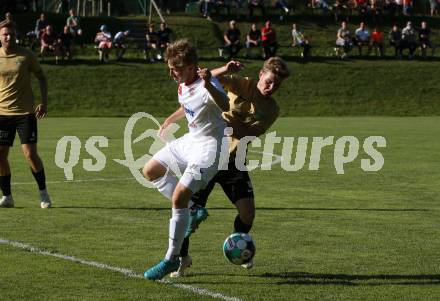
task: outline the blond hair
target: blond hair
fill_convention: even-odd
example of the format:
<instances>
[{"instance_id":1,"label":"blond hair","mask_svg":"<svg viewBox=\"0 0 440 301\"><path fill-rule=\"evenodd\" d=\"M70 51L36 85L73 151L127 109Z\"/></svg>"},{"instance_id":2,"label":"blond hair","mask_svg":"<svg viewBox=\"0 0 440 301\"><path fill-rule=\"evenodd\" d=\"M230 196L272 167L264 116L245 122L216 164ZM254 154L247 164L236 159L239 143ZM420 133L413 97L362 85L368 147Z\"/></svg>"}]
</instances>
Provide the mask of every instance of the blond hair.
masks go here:
<instances>
[{"instance_id":1,"label":"blond hair","mask_svg":"<svg viewBox=\"0 0 440 301\"><path fill-rule=\"evenodd\" d=\"M182 39L174 42L169 45L166 50L165 55L165 62L173 66L178 67L182 67L192 65L198 63L198 56L196 47L186 39Z\"/></svg>"},{"instance_id":2,"label":"blond hair","mask_svg":"<svg viewBox=\"0 0 440 301\"><path fill-rule=\"evenodd\" d=\"M267 71L271 72L277 77L281 79L284 79L290 76L290 72L287 65L284 60L279 57L272 57L267 60L264 63L262 70L263 72Z\"/></svg>"},{"instance_id":3,"label":"blond hair","mask_svg":"<svg viewBox=\"0 0 440 301\"><path fill-rule=\"evenodd\" d=\"M4 28L8 28L15 29L15 23L12 21L7 19L0 22L0 29Z\"/></svg>"}]
</instances>

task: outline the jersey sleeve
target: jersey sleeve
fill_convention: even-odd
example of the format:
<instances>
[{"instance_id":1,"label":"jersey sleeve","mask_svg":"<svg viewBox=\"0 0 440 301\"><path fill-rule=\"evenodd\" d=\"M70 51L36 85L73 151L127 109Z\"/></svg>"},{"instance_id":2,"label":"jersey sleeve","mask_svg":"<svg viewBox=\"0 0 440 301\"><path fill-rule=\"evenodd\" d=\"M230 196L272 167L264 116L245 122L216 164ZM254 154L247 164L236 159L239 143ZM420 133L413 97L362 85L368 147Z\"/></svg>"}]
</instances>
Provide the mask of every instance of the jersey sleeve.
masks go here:
<instances>
[{"instance_id":1,"label":"jersey sleeve","mask_svg":"<svg viewBox=\"0 0 440 301\"><path fill-rule=\"evenodd\" d=\"M261 127L266 132L272 125L275 122L279 115L279 109L278 105L274 104L274 106L270 109L266 111L264 115L252 124L252 125Z\"/></svg>"},{"instance_id":2,"label":"jersey sleeve","mask_svg":"<svg viewBox=\"0 0 440 301\"><path fill-rule=\"evenodd\" d=\"M242 77L237 75L225 75L217 77L220 83L221 83L225 90L226 90L239 95L242 94L239 92L246 88L246 86L250 83L250 79L246 77Z\"/></svg>"},{"instance_id":3,"label":"jersey sleeve","mask_svg":"<svg viewBox=\"0 0 440 301\"><path fill-rule=\"evenodd\" d=\"M214 87L215 88L220 92L226 96L227 94L217 78L216 77L212 77L211 79L211 83ZM207 101L211 101L214 102L214 101L211 95L208 93Z\"/></svg>"}]
</instances>

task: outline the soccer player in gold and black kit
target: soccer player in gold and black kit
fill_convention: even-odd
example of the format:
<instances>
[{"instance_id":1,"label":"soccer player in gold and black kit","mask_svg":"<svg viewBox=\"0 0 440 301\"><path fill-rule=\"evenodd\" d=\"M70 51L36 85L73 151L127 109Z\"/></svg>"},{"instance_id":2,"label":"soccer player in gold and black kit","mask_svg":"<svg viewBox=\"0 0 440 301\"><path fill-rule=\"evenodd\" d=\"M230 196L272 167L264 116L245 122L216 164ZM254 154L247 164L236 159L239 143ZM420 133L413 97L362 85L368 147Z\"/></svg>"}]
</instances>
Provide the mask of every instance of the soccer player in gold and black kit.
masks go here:
<instances>
[{"instance_id":1,"label":"soccer player in gold and black kit","mask_svg":"<svg viewBox=\"0 0 440 301\"><path fill-rule=\"evenodd\" d=\"M251 229L255 214L254 195L251 180L247 170L239 170L236 166L236 152L241 138L248 136L253 136L257 137L265 133L275 121L279 114L279 107L271 95L278 90L283 80L290 75L287 65L280 57L274 57L267 60L260 71L258 81L232 74L238 72L243 66L237 61L232 61L220 68L212 70L212 75L218 79L228 93L229 100L229 110L223 113L223 117L233 129L233 133L230 137L230 158L227 170L220 170L205 188L192 196L192 201L196 204L192 209L190 223L180 254L181 263L178 271L170 275L174 277L184 276L186 269L192 264L192 258L188 255L189 241L189 236L208 215L205 207L208 197L217 182L219 183L229 199L237 208L238 214L234 222L234 232L248 233ZM253 264L252 261L242 267L251 268Z\"/></svg>"},{"instance_id":2,"label":"soccer player in gold and black kit","mask_svg":"<svg viewBox=\"0 0 440 301\"><path fill-rule=\"evenodd\" d=\"M41 160L37 152L37 120L45 116L47 108L47 83L46 78L38 62L36 55L31 51L16 44L16 33L15 24L10 21L1 21L0 26L0 41L2 46L0 50L0 188L3 192L3 196L0 201L0 207L15 207L11 192L11 172L8 160L9 149L13 144L17 131L20 139L22 150L40 190L40 208L51 208L51 201L47 192L44 168ZM38 79L41 92L42 102L34 108L34 97L31 86L31 74L35 75Z\"/></svg>"}]
</instances>

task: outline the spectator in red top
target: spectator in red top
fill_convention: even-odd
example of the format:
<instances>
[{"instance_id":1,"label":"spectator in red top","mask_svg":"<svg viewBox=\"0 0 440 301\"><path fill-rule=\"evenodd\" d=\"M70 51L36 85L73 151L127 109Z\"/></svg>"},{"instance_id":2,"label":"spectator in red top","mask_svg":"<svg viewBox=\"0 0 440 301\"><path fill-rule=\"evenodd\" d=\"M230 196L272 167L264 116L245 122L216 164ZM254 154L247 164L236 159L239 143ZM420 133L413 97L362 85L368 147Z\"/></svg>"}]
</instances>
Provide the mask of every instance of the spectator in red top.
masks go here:
<instances>
[{"instance_id":1,"label":"spectator in red top","mask_svg":"<svg viewBox=\"0 0 440 301\"><path fill-rule=\"evenodd\" d=\"M59 62L60 54L60 50L58 42L58 38L57 34L53 31L52 25L48 25L45 30L41 37L41 57L43 61L45 55L49 52L53 52L55 56L56 62L57 65Z\"/></svg>"},{"instance_id":2,"label":"spectator in red top","mask_svg":"<svg viewBox=\"0 0 440 301\"><path fill-rule=\"evenodd\" d=\"M371 35L372 45L376 55L377 56L379 52L379 56L382 57L384 56L384 34L378 28L374 28L374 29Z\"/></svg>"},{"instance_id":3,"label":"spectator in red top","mask_svg":"<svg viewBox=\"0 0 440 301\"><path fill-rule=\"evenodd\" d=\"M276 38L276 34L275 30L271 27L271 23L270 21L266 21L265 25L266 26L261 29L261 39L263 48L264 58L266 60L272 57L276 56L276 52L278 48L278 44Z\"/></svg>"}]
</instances>

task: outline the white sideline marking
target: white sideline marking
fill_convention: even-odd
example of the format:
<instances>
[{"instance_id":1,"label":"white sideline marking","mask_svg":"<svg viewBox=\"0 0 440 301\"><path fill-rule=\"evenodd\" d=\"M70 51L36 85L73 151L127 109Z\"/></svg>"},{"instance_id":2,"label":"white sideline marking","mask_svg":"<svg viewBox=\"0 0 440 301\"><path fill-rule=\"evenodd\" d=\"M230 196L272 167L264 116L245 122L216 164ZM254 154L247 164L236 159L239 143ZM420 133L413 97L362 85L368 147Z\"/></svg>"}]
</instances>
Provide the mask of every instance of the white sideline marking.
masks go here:
<instances>
[{"instance_id":1,"label":"white sideline marking","mask_svg":"<svg viewBox=\"0 0 440 301\"><path fill-rule=\"evenodd\" d=\"M48 181L45 183L50 184L73 183L90 182L99 182L120 181L125 181L136 180L135 178L131 177L127 177L123 178L96 178L84 179L72 180L52 181ZM250 150L251 153L266 154L274 157L275 159L274 161L270 163L270 167L281 162L282 158L282 156L270 153L267 153L258 151ZM35 182L13 182L12 185L35 185ZM266 165L262 165L259 167L266 167Z\"/></svg>"},{"instance_id":2,"label":"white sideline marking","mask_svg":"<svg viewBox=\"0 0 440 301\"><path fill-rule=\"evenodd\" d=\"M132 270L112 266L102 263L82 259L57 253L42 249L23 243L0 238L0 244L8 245L28 251L42 255L49 256L70 261L103 269L109 270L123 274L128 277L135 278L144 279L143 275L136 272ZM207 290L208 289L199 288L186 284L173 283L173 282L166 280L160 280L158 282L178 288L190 291L196 294L224 300L227 301L243 301L240 299L235 297L231 297L215 292Z\"/></svg>"}]
</instances>

